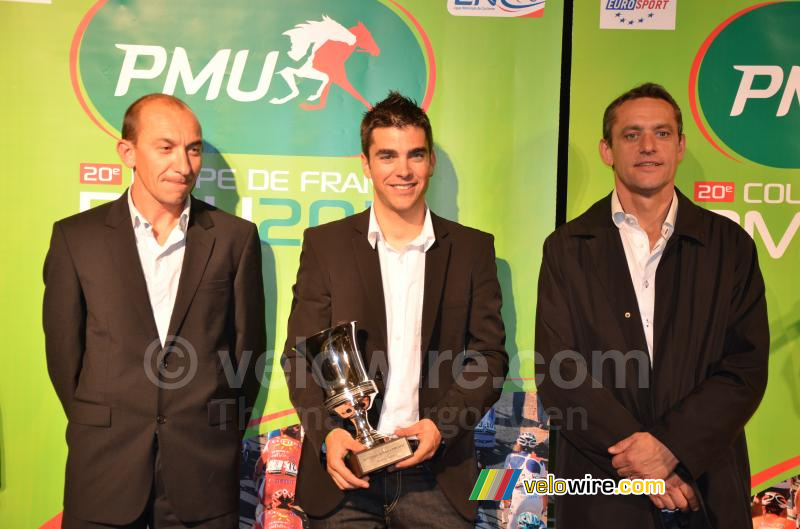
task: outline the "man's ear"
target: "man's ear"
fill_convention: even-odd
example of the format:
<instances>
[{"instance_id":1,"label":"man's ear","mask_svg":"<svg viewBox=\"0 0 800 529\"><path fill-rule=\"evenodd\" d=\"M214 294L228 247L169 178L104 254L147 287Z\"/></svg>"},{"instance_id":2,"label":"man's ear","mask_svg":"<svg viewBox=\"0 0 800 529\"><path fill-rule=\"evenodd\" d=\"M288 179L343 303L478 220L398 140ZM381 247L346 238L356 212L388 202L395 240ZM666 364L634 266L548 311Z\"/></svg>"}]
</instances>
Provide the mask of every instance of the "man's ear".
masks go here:
<instances>
[{"instance_id":1,"label":"man's ear","mask_svg":"<svg viewBox=\"0 0 800 529\"><path fill-rule=\"evenodd\" d=\"M360 157L361 159L362 170L365 176L371 180L372 179L369 165L369 161L367 155L361 153Z\"/></svg>"},{"instance_id":2,"label":"man's ear","mask_svg":"<svg viewBox=\"0 0 800 529\"><path fill-rule=\"evenodd\" d=\"M135 168L135 149L132 142L124 139L120 139L117 144L117 152L121 160L127 167L131 168Z\"/></svg>"},{"instance_id":3,"label":"man's ear","mask_svg":"<svg viewBox=\"0 0 800 529\"><path fill-rule=\"evenodd\" d=\"M599 150L600 156L604 163L610 167L613 167L613 154L611 146L605 139L601 139L599 143Z\"/></svg>"},{"instance_id":4,"label":"man's ear","mask_svg":"<svg viewBox=\"0 0 800 529\"><path fill-rule=\"evenodd\" d=\"M430 155L431 163L431 176L433 176L435 169L437 158L435 153L436 152L432 150Z\"/></svg>"}]
</instances>

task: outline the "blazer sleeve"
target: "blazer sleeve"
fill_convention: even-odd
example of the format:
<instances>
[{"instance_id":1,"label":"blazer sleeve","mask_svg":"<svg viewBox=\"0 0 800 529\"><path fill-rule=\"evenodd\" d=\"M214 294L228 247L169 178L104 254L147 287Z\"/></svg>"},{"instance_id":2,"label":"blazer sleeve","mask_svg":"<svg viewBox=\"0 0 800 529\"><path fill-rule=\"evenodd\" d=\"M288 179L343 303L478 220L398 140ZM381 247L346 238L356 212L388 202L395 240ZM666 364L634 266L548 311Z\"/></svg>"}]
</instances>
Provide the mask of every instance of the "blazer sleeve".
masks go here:
<instances>
[{"instance_id":1,"label":"blazer sleeve","mask_svg":"<svg viewBox=\"0 0 800 529\"><path fill-rule=\"evenodd\" d=\"M48 372L57 395L66 414L70 408L77 386L85 349L86 305L78 275L70 252L64 230L60 223L54 223L50 245L45 261L43 273L45 286L43 305L43 326L45 337L45 348Z\"/></svg>"},{"instance_id":2,"label":"blazer sleeve","mask_svg":"<svg viewBox=\"0 0 800 529\"><path fill-rule=\"evenodd\" d=\"M617 473L611 464L611 457L607 449L620 440L644 429L639 422L600 381L592 377L588 370L586 361L578 352L578 342L574 325L575 318L569 303L568 278L564 276L560 260L569 258L559 251L562 243L552 235L545 241L542 264L539 277L535 332L535 349L537 356L537 370L540 365L542 370L536 377L538 389L545 407L557 411L551 414L551 421L562 437L609 475L616 477ZM572 418L579 418L577 424L572 424ZM556 376L567 383L557 383Z\"/></svg>"},{"instance_id":3,"label":"blazer sleeve","mask_svg":"<svg viewBox=\"0 0 800 529\"><path fill-rule=\"evenodd\" d=\"M293 298L288 322L287 337L282 357L282 363L292 403L298 414L306 435L316 451L320 453L326 436L332 429L345 426L343 421L330 415L324 405L324 396L322 388L313 379L310 363L295 348L296 344L307 337L331 326L331 290L329 282L329 276L322 267L315 251L313 239L314 231L306 229L304 235L296 281L293 287Z\"/></svg>"},{"instance_id":4,"label":"blazer sleeve","mask_svg":"<svg viewBox=\"0 0 800 529\"><path fill-rule=\"evenodd\" d=\"M257 372L256 367L260 365L259 358L265 352L266 344L265 305L262 271L262 252L260 239L255 225L250 223L246 244L239 260L234 281L234 322L236 339L235 354L237 364L244 362L245 369L242 384L242 395L245 400L245 410L254 410L263 378L263 372Z\"/></svg>"},{"instance_id":5,"label":"blazer sleeve","mask_svg":"<svg viewBox=\"0 0 800 529\"><path fill-rule=\"evenodd\" d=\"M471 433L490 407L499 399L508 369L508 355L505 349L505 331L501 315L502 299L501 289L497 277L493 236L487 236L484 244L479 245L476 252L476 264L473 270L470 311L466 326L466 344L462 369L455 381L439 402L435 404L428 416L438 427L447 447L452 446L463 436Z\"/></svg>"},{"instance_id":6,"label":"blazer sleeve","mask_svg":"<svg viewBox=\"0 0 800 529\"><path fill-rule=\"evenodd\" d=\"M731 310L727 325L722 357L704 381L660 420L650 432L668 447L695 479L704 473L714 461L721 447L729 446L742 431L747 421L757 408L765 391L767 382L769 346L770 342L764 283L758 262L756 248L751 238L742 232L735 253L737 260Z\"/></svg>"}]
</instances>

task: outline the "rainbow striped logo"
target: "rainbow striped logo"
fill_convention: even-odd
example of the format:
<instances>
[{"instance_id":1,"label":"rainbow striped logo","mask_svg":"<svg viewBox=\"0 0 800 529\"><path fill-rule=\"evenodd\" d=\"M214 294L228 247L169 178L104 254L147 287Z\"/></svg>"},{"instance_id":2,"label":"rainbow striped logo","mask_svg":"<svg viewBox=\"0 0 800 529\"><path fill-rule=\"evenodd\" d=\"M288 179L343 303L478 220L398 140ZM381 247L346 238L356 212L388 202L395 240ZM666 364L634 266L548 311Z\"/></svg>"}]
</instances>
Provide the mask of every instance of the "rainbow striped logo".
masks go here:
<instances>
[{"instance_id":1,"label":"rainbow striped logo","mask_svg":"<svg viewBox=\"0 0 800 529\"><path fill-rule=\"evenodd\" d=\"M521 469L482 469L470 496L469 500L511 500L512 493L521 473Z\"/></svg>"}]
</instances>

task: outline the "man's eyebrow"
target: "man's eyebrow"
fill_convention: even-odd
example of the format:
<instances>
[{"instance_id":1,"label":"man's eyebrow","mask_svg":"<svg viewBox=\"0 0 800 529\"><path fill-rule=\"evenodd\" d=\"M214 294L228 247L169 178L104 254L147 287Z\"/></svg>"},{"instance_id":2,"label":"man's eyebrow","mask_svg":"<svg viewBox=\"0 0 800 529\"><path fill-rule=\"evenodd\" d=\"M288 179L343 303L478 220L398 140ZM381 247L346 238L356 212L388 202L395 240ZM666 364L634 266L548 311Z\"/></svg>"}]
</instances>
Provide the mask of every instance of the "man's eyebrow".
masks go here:
<instances>
[{"instance_id":1,"label":"man's eyebrow","mask_svg":"<svg viewBox=\"0 0 800 529\"><path fill-rule=\"evenodd\" d=\"M631 124L623 127L622 132L629 131L641 131L648 127L643 126L638 124ZM669 129L671 130L675 128L672 124L668 122L662 123L657 123L648 128L657 129Z\"/></svg>"},{"instance_id":2,"label":"man's eyebrow","mask_svg":"<svg viewBox=\"0 0 800 529\"><path fill-rule=\"evenodd\" d=\"M396 155L397 151L393 149L383 148L384 149L380 149L375 152L375 155Z\"/></svg>"},{"instance_id":3,"label":"man's eyebrow","mask_svg":"<svg viewBox=\"0 0 800 529\"><path fill-rule=\"evenodd\" d=\"M163 143L174 146L179 144L173 139L167 137L155 138L155 143ZM187 143L187 147L191 148L199 145L202 146L203 142L202 138L195 141L188 144Z\"/></svg>"},{"instance_id":4,"label":"man's eyebrow","mask_svg":"<svg viewBox=\"0 0 800 529\"><path fill-rule=\"evenodd\" d=\"M427 147L419 147L409 151L410 156L411 155L426 154L428 153L428 151Z\"/></svg>"}]
</instances>

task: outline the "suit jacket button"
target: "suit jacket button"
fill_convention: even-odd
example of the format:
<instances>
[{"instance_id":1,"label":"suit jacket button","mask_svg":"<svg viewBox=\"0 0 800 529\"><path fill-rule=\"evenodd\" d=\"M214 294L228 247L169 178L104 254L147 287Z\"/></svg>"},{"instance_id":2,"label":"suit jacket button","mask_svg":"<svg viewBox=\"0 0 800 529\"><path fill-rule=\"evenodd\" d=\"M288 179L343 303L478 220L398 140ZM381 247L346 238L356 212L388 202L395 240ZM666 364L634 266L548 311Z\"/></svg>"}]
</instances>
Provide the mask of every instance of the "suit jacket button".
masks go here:
<instances>
[{"instance_id":1,"label":"suit jacket button","mask_svg":"<svg viewBox=\"0 0 800 529\"><path fill-rule=\"evenodd\" d=\"M162 425L166 423L166 417L163 415L159 414L156 419L157 423Z\"/></svg>"}]
</instances>

